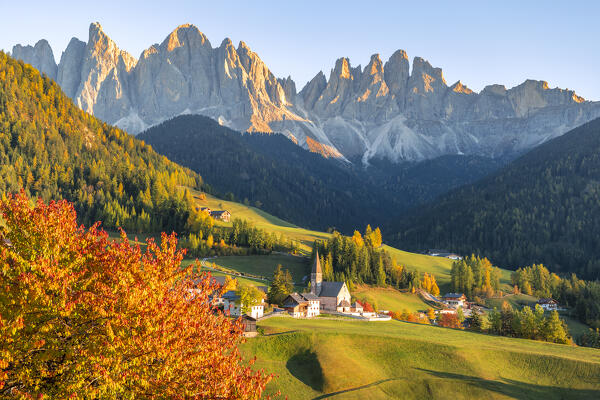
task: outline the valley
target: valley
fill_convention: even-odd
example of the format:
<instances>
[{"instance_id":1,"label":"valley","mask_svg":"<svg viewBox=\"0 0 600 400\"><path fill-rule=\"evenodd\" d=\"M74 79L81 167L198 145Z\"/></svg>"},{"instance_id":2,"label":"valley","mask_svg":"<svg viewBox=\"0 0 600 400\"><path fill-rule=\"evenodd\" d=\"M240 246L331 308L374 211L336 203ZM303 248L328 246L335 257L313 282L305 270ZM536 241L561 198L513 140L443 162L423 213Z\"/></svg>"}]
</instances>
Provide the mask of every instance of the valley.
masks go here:
<instances>
[{"instance_id":1,"label":"valley","mask_svg":"<svg viewBox=\"0 0 600 400\"><path fill-rule=\"evenodd\" d=\"M31 11L19 11L21 30L10 19L12 52L0 51L0 399L104 398L217 399L247 400L274 399L600 399L600 103L530 77L549 74L560 86L585 72L579 58L559 59L575 46L547 33L543 41L535 35L546 28L530 17L524 22L482 4L483 13L460 7L460 19L442 5L428 8L390 5L371 20L350 5L319 4L295 34L291 33L301 9L284 15L279 9L299 7L290 3L227 6L228 19L218 20L211 4L175 4L167 9L118 3L129 22L90 9L85 24L107 15L106 31L99 22L90 23L85 41L69 35L83 3L59 16L46 10L60 25L27 25ZM197 20L220 25L210 35L248 36L249 42L225 39L216 46L193 23L172 22L183 11ZM452 84L434 63L397 48L408 38L411 53L431 53L432 61L448 62L448 76L477 76L477 91L458 80ZM550 5L544 11L545 21L560 21L561 35L568 36L570 13L554 14ZM479 53L494 57L495 69L482 67ZM465 45L481 36L476 58ZM491 16L503 22L496 37L484 37L495 28ZM522 4L514 9L527 16L541 13ZM527 53L539 58L537 65L521 51L524 41L532 44ZM550 42L556 61L542 63ZM512 40L515 56L500 45ZM295 59L308 46L311 58ZM33 45L13 44L45 36ZM490 84L496 76L512 85ZM271 16L268 25L257 23L265 15ZM369 54L365 66L354 61ZM249 15L235 19L242 8Z\"/></svg>"}]
</instances>

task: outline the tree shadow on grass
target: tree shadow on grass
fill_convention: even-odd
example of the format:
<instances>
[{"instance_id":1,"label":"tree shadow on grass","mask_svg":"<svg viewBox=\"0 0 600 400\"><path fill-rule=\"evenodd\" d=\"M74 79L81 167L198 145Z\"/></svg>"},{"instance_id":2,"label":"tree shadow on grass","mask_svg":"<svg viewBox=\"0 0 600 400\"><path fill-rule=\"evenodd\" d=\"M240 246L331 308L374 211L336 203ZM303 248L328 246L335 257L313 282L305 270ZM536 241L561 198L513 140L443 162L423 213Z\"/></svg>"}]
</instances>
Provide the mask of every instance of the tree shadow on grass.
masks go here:
<instances>
[{"instance_id":1,"label":"tree shadow on grass","mask_svg":"<svg viewBox=\"0 0 600 400\"><path fill-rule=\"evenodd\" d=\"M286 367L293 376L316 391L322 391L323 389L324 381L321 366L315 353L307 349L291 357L286 363Z\"/></svg>"},{"instance_id":2,"label":"tree shadow on grass","mask_svg":"<svg viewBox=\"0 0 600 400\"><path fill-rule=\"evenodd\" d=\"M382 384L387 382L401 380L405 378L389 378L373 382L369 384L342 390L321 395L312 399L313 400L320 400L330 398L342 394L361 390Z\"/></svg>"},{"instance_id":3,"label":"tree shadow on grass","mask_svg":"<svg viewBox=\"0 0 600 400\"><path fill-rule=\"evenodd\" d=\"M600 386L597 390L589 389L564 388L551 386L546 386L506 379L498 380L487 380L482 378L454 373L435 371L418 368L420 370L436 377L446 379L450 379L463 382L482 389L507 395L519 400L560 399L596 399L600 398Z\"/></svg>"}]
</instances>

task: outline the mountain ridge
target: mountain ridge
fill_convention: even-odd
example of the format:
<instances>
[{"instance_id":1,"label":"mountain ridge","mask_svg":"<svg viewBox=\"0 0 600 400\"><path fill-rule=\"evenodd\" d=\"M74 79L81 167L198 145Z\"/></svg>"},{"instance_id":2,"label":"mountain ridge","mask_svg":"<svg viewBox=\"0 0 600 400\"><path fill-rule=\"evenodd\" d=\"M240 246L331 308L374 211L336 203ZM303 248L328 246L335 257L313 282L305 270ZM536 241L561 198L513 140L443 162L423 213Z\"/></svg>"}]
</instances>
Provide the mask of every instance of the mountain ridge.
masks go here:
<instances>
[{"instance_id":1,"label":"mountain ridge","mask_svg":"<svg viewBox=\"0 0 600 400\"><path fill-rule=\"evenodd\" d=\"M394 231L398 233L394 242L410 250L423 250L427 248L447 248L462 254L476 253L487 257L501 267L514 269L535 263L544 263L556 272L568 273L573 272L590 279L597 279L600 275L600 245L598 228L600 221L600 118L585 124L532 150L498 171L473 184L451 191L396 222Z\"/></svg>"},{"instance_id":2,"label":"mountain ridge","mask_svg":"<svg viewBox=\"0 0 600 400\"><path fill-rule=\"evenodd\" d=\"M117 46L102 30L100 24L94 22L90 27L88 43L73 38L55 69L50 60L51 50L47 42L41 41L34 47L16 45L12 54L54 77L81 108L134 134L174 116L192 113L206 115L235 130L283 133L303 147L310 149L310 143L319 142L315 147L324 154L347 160L359 159L367 166L372 159L387 159L393 162L425 160L448 154L470 154L495 158L519 154L592 119L600 116L600 102L588 102L571 90L550 89L547 82L530 80L509 89L501 85L489 85L476 94L460 81L448 86L441 70L420 57L415 57L411 65L405 50L398 50L384 63L377 54L372 55L367 65L353 67L348 58L338 58L327 79L321 70L298 93L292 78L277 78L255 52L242 40L236 47L226 38L214 49L206 36L192 24L179 25L163 41L143 51L137 60Z\"/></svg>"}]
</instances>

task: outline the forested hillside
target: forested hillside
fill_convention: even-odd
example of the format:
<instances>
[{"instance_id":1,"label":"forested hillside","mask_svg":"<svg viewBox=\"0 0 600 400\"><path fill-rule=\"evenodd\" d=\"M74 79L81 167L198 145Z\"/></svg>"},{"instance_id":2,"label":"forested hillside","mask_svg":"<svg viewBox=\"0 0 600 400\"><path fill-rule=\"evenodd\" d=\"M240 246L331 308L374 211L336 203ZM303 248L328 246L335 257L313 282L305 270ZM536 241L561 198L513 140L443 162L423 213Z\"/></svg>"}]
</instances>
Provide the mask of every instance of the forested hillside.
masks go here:
<instances>
[{"instance_id":1,"label":"forested hillside","mask_svg":"<svg viewBox=\"0 0 600 400\"><path fill-rule=\"evenodd\" d=\"M358 159L352 164L325 158L301 148L281 134L242 134L220 125L210 118L194 115L183 115L149 129L138 136L170 159L201 174L214 193L226 198L257 206L272 214L299 225L323 230L333 227L350 234L355 227L370 224L385 225L389 219L399 216L415 205L430 200L439 194L459 185L475 180L498 168L501 162L474 157L446 157L443 162L435 161L397 165L375 160L370 168L364 169Z\"/></svg>"},{"instance_id":2,"label":"forested hillside","mask_svg":"<svg viewBox=\"0 0 600 400\"><path fill-rule=\"evenodd\" d=\"M198 175L175 164L155 152L148 146L123 131L108 125L82 111L63 93L58 85L35 69L0 52L0 193L15 192L22 188L30 195L42 197L46 201L64 198L74 203L81 223L89 224L100 220L108 228L121 226L132 232L167 231L181 231L187 222L192 204L180 186L200 187L201 179Z\"/></svg>"},{"instance_id":3,"label":"forested hillside","mask_svg":"<svg viewBox=\"0 0 600 400\"><path fill-rule=\"evenodd\" d=\"M491 259L494 264L513 269L535 263L543 263L555 272L575 272L589 279L597 279L600 275L600 118L581 126L531 151L491 177L443 196L431 205L424 207L413 216L401 220L397 226L396 245L420 251L427 248L445 248L465 254L474 252Z\"/></svg>"}]
</instances>

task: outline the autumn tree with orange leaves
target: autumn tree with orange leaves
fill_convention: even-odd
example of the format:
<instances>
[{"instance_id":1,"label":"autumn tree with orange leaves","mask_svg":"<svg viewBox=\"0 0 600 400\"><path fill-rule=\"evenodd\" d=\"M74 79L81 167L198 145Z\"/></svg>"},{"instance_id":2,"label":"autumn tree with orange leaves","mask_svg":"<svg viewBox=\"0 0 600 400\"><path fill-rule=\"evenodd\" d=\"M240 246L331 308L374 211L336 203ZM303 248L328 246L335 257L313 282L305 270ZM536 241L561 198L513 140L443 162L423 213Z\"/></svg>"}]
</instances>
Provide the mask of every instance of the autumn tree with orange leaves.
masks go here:
<instances>
[{"instance_id":1,"label":"autumn tree with orange leaves","mask_svg":"<svg viewBox=\"0 0 600 400\"><path fill-rule=\"evenodd\" d=\"M183 253L177 249L175 236L163 234L160 244L148 239L146 251L131 245L123 232L120 240L113 241L96 225L87 230L77 224L73 206L65 201L44 203L39 200L34 204L22 193L0 201L0 211L5 224L0 235L0 398L162 398L259 399L270 378L243 361L237 346L242 337L241 323L232 321L212 308L208 297L218 289L206 276L198 282L191 269L181 267Z\"/></svg>"}]
</instances>

